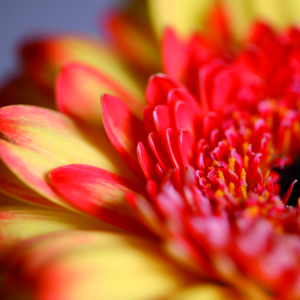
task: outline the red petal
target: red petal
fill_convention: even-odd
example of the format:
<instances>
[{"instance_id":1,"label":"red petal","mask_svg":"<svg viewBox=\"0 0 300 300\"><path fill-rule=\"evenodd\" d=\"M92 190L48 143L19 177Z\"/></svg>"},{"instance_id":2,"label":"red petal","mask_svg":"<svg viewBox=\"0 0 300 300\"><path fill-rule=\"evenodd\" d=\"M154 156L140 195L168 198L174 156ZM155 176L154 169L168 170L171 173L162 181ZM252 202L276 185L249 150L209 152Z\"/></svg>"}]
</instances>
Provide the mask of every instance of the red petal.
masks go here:
<instances>
[{"instance_id":1,"label":"red petal","mask_svg":"<svg viewBox=\"0 0 300 300\"><path fill-rule=\"evenodd\" d=\"M156 172L156 161L154 160L146 149L143 143L141 142L140 142L137 147L137 154L140 165L142 169L147 180L153 179L156 180L158 179Z\"/></svg>"},{"instance_id":2,"label":"red petal","mask_svg":"<svg viewBox=\"0 0 300 300\"><path fill-rule=\"evenodd\" d=\"M125 196L127 192L133 191L138 193L142 193L142 189L137 185L130 181L105 170L87 165L68 165L53 170L49 176L54 187L71 205L83 212L93 216L113 225L129 231L141 234L146 232L135 219L126 205Z\"/></svg>"},{"instance_id":3,"label":"red petal","mask_svg":"<svg viewBox=\"0 0 300 300\"><path fill-rule=\"evenodd\" d=\"M146 137L146 133L144 131L142 122L135 116L121 100L116 97L108 95L103 95L102 100L103 121L106 132L111 142L114 146L120 155L136 175L140 178L144 178L143 173L139 164L138 159L136 153L136 147L140 141L145 141Z\"/></svg>"},{"instance_id":4,"label":"red petal","mask_svg":"<svg viewBox=\"0 0 300 300\"><path fill-rule=\"evenodd\" d=\"M106 74L86 65L78 63L71 63L64 66L57 79L56 84L56 96L57 106L60 111L66 114L93 124L102 126L101 106L100 105L99 100L102 93L112 94L120 97L125 100L129 107L137 114L141 114L142 104L134 96Z\"/></svg>"},{"instance_id":5,"label":"red petal","mask_svg":"<svg viewBox=\"0 0 300 300\"><path fill-rule=\"evenodd\" d=\"M155 156L163 170L166 173L172 166L171 162L164 148L162 147L161 142L158 137L155 133L151 133L148 137L148 142Z\"/></svg>"},{"instance_id":6,"label":"red petal","mask_svg":"<svg viewBox=\"0 0 300 300\"><path fill-rule=\"evenodd\" d=\"M171 28L167 28L164 33L163 37L162 46L162 52L163 68L166 74L175 79L180 80L183 73L186 67L188 55L186 45L181 41L179 39Z\"/></svg>"},{"instance_id":7,"label":"red petal","mask_svg":"<svg viewBox=\"0 0 300 300\"><path fill-rule=\"evenodd\" d=\"M167 103L167 98L169 91L175 88L181 87L180 83L176 82L167 76L163 74L156 74L158 75L151 76L146 90L146 98L149 104L154 106Z\"/></svg>"}]
</instances>

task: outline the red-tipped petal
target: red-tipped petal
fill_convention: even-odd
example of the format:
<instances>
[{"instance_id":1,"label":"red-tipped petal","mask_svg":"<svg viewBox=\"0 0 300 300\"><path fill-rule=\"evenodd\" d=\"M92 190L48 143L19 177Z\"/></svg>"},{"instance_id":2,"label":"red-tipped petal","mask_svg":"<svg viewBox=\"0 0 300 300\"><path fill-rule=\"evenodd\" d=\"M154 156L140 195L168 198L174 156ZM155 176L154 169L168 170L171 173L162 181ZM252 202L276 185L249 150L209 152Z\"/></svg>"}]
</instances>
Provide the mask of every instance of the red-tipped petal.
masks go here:
<instances>
[{"instance_id":1,"label":"red-tipped petal","mask_svg":"<svg viewBox=\"0 0 300 300\"><path fill-rule=\"evenodd\" d=\"M116 97L104 94L102 98L102 102L103 120L105 129L108 136L111 142L114 146L120 155L127 164L132 170L139 178L144 178L143 173L139 164L138 159L136 153L136 147L140 141L145 141L146 137L146 133L144 131L142 122L135 116L121 100Z\"/></svg>"},{"instance_id":2,"label":"red-tipped petal","mask_svg":"<svg viewBox=\"0 0 300 300\"><path fill-rule=\"evenodd\" d=\"M49 176L54 187L70 204L80 211L93 216L113 225L129 231L145 235L145 231L136 220L131 213L126 204L125 197L125 193L132 191L142 193L142 189L130 181L105 170L87 165L68 165L56 169L51 172Z\"/></svg>"},{"instance_id":3,"label":"red-tipped petal","mask_svg":"<svg viewBox=\"0 0 300 300\"><path fill-rule=\"evenodd\" d=\"M94 125L103 126L102 120L101 107L99 101L101 94L106 93L118 96L125 100L128 105L135 113L140 114L142 109L141 102L137 99L133 95L120 85L113 79L106 74L86 65L78 63L71 63L64 66L57 79L56 84L56 101L58 109L62 112L75 118L83 120Z\"/></svg>"},{"instance_id":4,"label":"red-tipped petal","mask_svg":"<svg viewBox=\"0 0 300 300\"><path fill-rule=\"evenodd\" d=\"M175 88L181 87L180 83L176 82L164 74L156 74L158 75L151 76L147 86L146 93L146 98L149 104L154 106L167 103L167 98L169 91Z\"/></svg>"}]
</instances>

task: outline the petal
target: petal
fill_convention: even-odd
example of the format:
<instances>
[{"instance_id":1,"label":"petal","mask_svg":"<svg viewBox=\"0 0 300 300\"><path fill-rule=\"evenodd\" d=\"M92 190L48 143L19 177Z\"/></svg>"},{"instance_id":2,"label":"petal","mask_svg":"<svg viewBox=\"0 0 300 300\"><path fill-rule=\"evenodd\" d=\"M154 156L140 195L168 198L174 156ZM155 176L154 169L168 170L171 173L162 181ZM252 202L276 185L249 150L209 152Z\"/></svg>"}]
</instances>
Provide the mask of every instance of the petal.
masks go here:
<instances>
[{"instance_id":1,"label":"petal","mask_svg":"<svg viewBox=\"0 0 300 300\"><path fill-rule=\"evenodd\" d=\"M67 117L57 112L36 107L26 106L9 106L0 109L0 132L2 132L2 139L0 139L0 155L3 161L10 170L22 181L31 188L48 199L61 205L66 205L62 199L58 196L46 182L45 177L48 172L57 167L68 164L77 163L94 165L126 177L130 177L130 172L115 152L108 141L105 136L93 131L90 127L77 124Z\"/></svg>"},{"instance_id":2,"label":"petal","mask_svg":"<svg viewBox=\"0 0 300 300\"><path fill-rule=\"evenodd\" d=\"M5 194L11 196L20 200L28 202L37 205L52 207L57 207L57 205L51 202L30 188L25 184L16 176L10 171L4 163L0 161L0 191Z\"/></svg>"},{"instance_id":3,"label":"petal","mask_svg":"<svg viewBox=\"0 0 300 300\"><path fill-rule=\"evenodd\" d=\"M122 98L136 114L141 114L142 108L142 103L126 90L107 75L98 71L98 70L83 64L77 63L71 63L64 66L57 79L56 84L56 101L59 112L60 111L75 118L83 120L94 125L103 126L100 99L101 93L108 93Z\"/></svg>"},{"instance_id":4,"label":"petal","mask_svg":"<svg viewBox=\"0 0 300 300\"><path fill-rule=\"evenodd\" d=\"M168 27L174 28L179 34L187 37L194 31L200 28L203 28L204 19L208 11L212 6L214 2L213 0L188 0L184 1L180 0L148 0L148 4L150 13L151 20L157 36L161 37L165 28Z\"/></svg>"},{"instance_id":5,"label":"petal","mask_svg":"<svg viewBox=\"0 0 300 300\"><path fill-rule=\"evenodd\" d=\"M178 38L172 28L167 28L164 32L162 44L162 52L163 68L165 73L172 78L176 80L181 80L184 70L185 72L188 56L186 44Z\"/></svg>"},{"instance_id":6,"label":"petal","mask_svg":"<svg viewBox=\"0 0 300 300\"><path fill-rule=\"evenodd\" d=\"M54 109L54 97L48 94L41 91L32 83L28 77L24 76L19 76L10 78L1 86L0 95L0 107L15 104L27 104L40 106L48 108Z\"/></svg>"},{"instance_id":7,"label":"petal","mask_svg":"<svg viewBox=\"0 0 300 300\"><path fill-rule=\"evenodd\" d=\"M226 300L231 299L231 300L238 299L242 299L236 295L233 290L231 290L228 288L223 287L217 284L207 283L203 282L193 286L189 286L180 291L173 296L169 297L163 300L196 300L200 299L207 300L222 300L222 299Z\"/></svg>"},{"instance_id":8,"label":"petal","mask_svg":"<svg viewBox=\"0 0 300 300\"><path fill-rule=\"evenodd\" d=\"M131 191L138 193L142 193L142 188L130 181L102 169L86 165L71 165L58 168L50 172L50 178L54 187L71 205L83 212L116 226L129 231L141 234L146 234L147 232L139 222L135 219L125 201L125 194Z\"/></svg>"},{"instance_id":9,"label":"petal","mask_svg":"<svg viewBox=\"0 0 300 300\"><path fill-rule=\"evenodd\" d=\"M133 11L131 3L131 12L112 12L108 17L108 21L106 22L106 26L115 46L123 57L140 72L143 71L147 75L155 73L160 70L160 60L158 48L155 38L151 30L150 25L145 15L139 16L144 7L137 7L137 11ZM135 2L134 5L143 5L142 2Z\"/></svg>"},{"instance_id":10,"label":"petal","mask_svg":"<svg viewBox=\"0 0 300 300\"><path fill-rule=\"evenodd\" d=\"M22 55L24 59L25 69L32 79L46 89L52 91L57 73L64 64L75 61L88 64L112 78L120 84L122 84L133 94L139 99L143 99L139 84L137 82L120 61L115 52L107 46L97 40L85 36L75 35L59 35L55 36L37 37L27 42L22 49Z\"/></svg>"},{"instance_id":11,"label":"petal","mask_svg":"<svg viewBox=\"0 0 300 300\"><path fill-rule=\"evenodd\" d=\"M180 83L173 80L166 75L164 74L157 74L152 76L151 76L148 83L146 91L146 97L148 104L154 106L167 103L168 94L170 90L181 87Z\"/></svg>"},{"instance_id":12,"label":"petal","mask_svg":"<svg viewBox=\"0 0 300 300\"><path fill-rule=\"evenodd\" d=\"M93 232L68 231L68 232L55 233L32 239L18 245L9 251L2 259L2 271L4 283L3 288L10 297L18 293L26 292L38 299L43 300L55 299L60 300L70 299L75 300L92 300L96 299L127 300L161 299L176 292L188 284L195 282L195 278L181 269L172 262L160 251L159 244L149 240L123 235L107 233Z\"/></svg>"},{"instance_id":13,"label":"petal","mask_svg":"<svg viewBox=\"0 0 300 300\"><path fill-rule=\"evenodd\" d=\"M136 147L140 141L145 141L146 135L144 131L142 122L133 114L121 100L116 97L108 95L103 95L102 100L103 121L106 132L111 142L120 155L127 164L136 175L143 180L143 174L140 166L138 160L136 153Z\"/></svg>"},{"instance_id":14,"label":"petal","mask_svg":"<svg viewBox=\"0 0 300 300\"><path fill-rule=\"evenodd\" d=\"M60 210L46 209L29 206L14 205L12 206L0 206L0 248L8 246L28 238L39 235L58 231L79 229L86 230L119 230L112 226L97 220L87 217L82 216L69 212Z\"/></svg>"}]
</instances>

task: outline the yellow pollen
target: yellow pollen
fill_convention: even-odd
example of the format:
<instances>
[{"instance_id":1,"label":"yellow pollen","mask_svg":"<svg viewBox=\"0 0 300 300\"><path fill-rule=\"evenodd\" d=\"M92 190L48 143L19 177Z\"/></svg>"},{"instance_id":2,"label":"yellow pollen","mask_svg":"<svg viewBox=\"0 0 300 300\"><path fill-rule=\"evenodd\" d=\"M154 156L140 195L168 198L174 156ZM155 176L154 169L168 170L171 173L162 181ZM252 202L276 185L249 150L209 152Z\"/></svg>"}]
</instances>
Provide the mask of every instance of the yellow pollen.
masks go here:
<instances>
[{"instance_id":1,"label":"yellow pollen","mask_svg":"<svg viewBox=\"0 0 300 300\"><path fill-rule=\"evenodd\" d=\"M229 193L232 193L230 194L235 195L235 186L233 182L230 182L228 188Z\"/></svg>"},{"instance_id":2,"label":"yellow pollen","mask_svg":"<svg viewBox=\"0 0 300 300\"><path fill-rule=\"evenodd\" d=\"M248 149L249 143L248 142L244 142L242 146L243 148L244 154L246 154Z\"/></svg>"},{"instance_id":3,"label":"yellow pollen","mask_svg":"<svg viewBox=\"0 0 300 300\"><path fill-rule=\"evenodd\" d=\"M212 164L213 167L218 167L218 161L214 160Z\"/></svg>"},{"instance_id":4,"label":"yellow pollen","mask_svg":"<svg viewBox=\"0 0 300 300\"><path fill-rule=\"evenodd\" d=\"M259 208L256 206L250 206L252 207L248 207L247 212L250 217L254 217L258 215L259 211Z\"/></svg>"},{"instance_id":5,"label":"yellow pollen","mask_svg":"<svg viewBox=\"0 0 300 300\"><path fill-rule=\"evenodd\" d=\"M225 180L223 172L220 170L218 170L217 173L218 178L220 179L225 183L226 183Z\"/></svg>"},{"instance_id":6,"label":"yellow pollen","mask_svg":"<svg viewBox=\"0 0 300 300\"><path fill-rule=\"evenodd\" d=\"M223 197L224 196L224 192L222 190L218 189L215 193L216 196L219 197Z\"/></svg>"},{"instance_id":7,"label":"yellow pollen","mask_svg":"<svg viewBox=\"0 0 300 300\"><path fill-rule=\"evenodd\" d=\"M244 159L244 165L246 169L248 169L249 159L250 158L246 155L245 154L243 161Z\"/></svg>"},{"instance_id":8,"label":"yellow pollen","mask_svg":"<svg viewBox=\"0 0 300 300\"><path fill-rule=\"evenodd\" d=\"M232 157L228 159L228 167L232 172L236 171L234 170L235 164L235 158Z\"/></svg>"},{"instance_id":9,"label":"yellow pollen","mask_svg":"<svg viewBox=\"0 0 300 300\"><path fill-rule=\"evenodd\" d=\"M244 168L242 168L240 176L240 179L246 182L246 172Z\"/></svg>"},{"instance_id":10,"label":"yellow pollen","mask_svg":"<svg viewBox=\"0 0 300 300\"><path fill-rule=\"evenodd\" d=\"M265 192L263 196L267 201L269 198L269 192Z\"/></svg>"},{"instance_id":11,"label":"yellow pollen","mask_svg":"<svg viewBox=\"0 0 300 300\"><path fill-rule=\"evenodd\" d=\"M266 202L267 199L265 197L261 196L259 196L259 202L262 203Z\"/></svg>"},{"instance_id":12,"label":"yellow pollen","mask_svg":"<svg viewBox=\"0 0 300 300\"><path fill-rule=\"evenodd\" d=\"M242 200L245 201L243 202L247 201L247 190L246 186L243 185L240 187L241 193Z\"/></svg>"},{"instance_id":13,"label":"yellow pollen","mask_svg":"<svg viewBox=\"0 0 300 300\"><path fill-rule=\"evenodd\" d=\"M240 188L242 200L245 201L247 200L247 190L246 186L242 185ZM244 168L241 170L240 179L244 181L245 181L246 184L246 172Z\"/></svg>"},{"instance_id":14,"label":"yellow pollen","mask_svg":"<svg viewBox=\"0 0 300 300\"><path fill-rule=\"evenodd\" d=\"M210 183L206 184L207 191L208 190L212 189L211 188L211 184Z\"/></svg>"},{"instance_id":15,"label":"yellow pollen","mask_svg":"<svg viewBox=\"0 0 300 300\"><path fill-rule=\"evenodd\" d=\"M271 171L267 170L264 176L263 185L265 187L266 187L268 179L270 175L270 172Z\"/></svg>"}]
</instances>

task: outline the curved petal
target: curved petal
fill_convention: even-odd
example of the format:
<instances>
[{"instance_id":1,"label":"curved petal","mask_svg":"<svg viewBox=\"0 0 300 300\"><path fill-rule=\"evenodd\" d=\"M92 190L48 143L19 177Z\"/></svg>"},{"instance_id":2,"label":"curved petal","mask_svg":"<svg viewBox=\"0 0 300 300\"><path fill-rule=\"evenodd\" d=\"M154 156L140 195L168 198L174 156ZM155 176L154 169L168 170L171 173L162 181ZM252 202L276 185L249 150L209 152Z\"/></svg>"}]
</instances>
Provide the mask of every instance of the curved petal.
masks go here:
<instances>
[{"instance_id":1,"label":"curved petal","mask_svg":"<svg viewBox=\"0 0 300 300\"><path fill-rule=\"evenodd\" d=\"M167 258L159 249L159 244L149 240L123 235L107 233L93 232L67 231L69 232L56 233L32 239L18 245L9 251L2 258L1 274L4 278L3 293L11 297L18 293L26 292L40 300L47 300L51 299L62 300L68 299L77 300L93 300L97 299L124 300L135 300L162 299L171 294L175 293L184 286L195 282L195 278L181 269Z\"/></svg>"},{"instance_id":2,"label":"curved petal","mask_svg":"<svg viewBox=\"0 0 300 300\"><path fill-rule=\"evenodd\" d=\"M105 26L114 44L116 49L118 49L123 58L128 61L131 65L135 66L138 71L144 73L148 76L159 71L160 69L160 60L158 48L158 44L156 43L154 35L151 29L150 24L146 15L145 1L136 1L131 5L130 12L126 11L127 12L114 11L109 14ZM132 6L137 6L135 12Z\"/></svg>"},{"instance_id":3,"label":"curved petal","mask_svg":"<svg viewBox=\"0 0 300 300\"><path fill-rule=\"evenodd\" d=\"M0 159L0 191L5 194L18 199L24 201L37 205L40 205L50 207L57 207L57 205L51 202L30 188L25 184L7 168L7 167Z\"/></svg>"},{"instance_id":4,"label":"curved petal","mask_svg":"<svg viewBox=\"0 0 300 300\"><path fill-rule=\"evenodd\" d=\"M179 34L187 37L194 31L202 27L203 25L204 18L207 14L207 11L211 8L214 3L214 0L188 0L184 1L180 0L148 0L148 5L150 13L151 20L156 33L160 37L162 36L164 29L168 26L175 29Z\"/></svg>"},{"instance_id":5,"label":"curved petal","mask_svg":"<svg viewBox=\"0 0 300 300\"><path fill-rule=\"evenodd\" d=\"M102 98L102 102L103 120L105 129L108 136L111 142L120 155L127 164L138 177L143 180L143 173L139 164L136 152L136 148L139 142L145 140L146 136L144 131L142 122L135 116L121 100L116 97L104 94Z\"/></svg>"},{"instance_id":6,"label":"curved petal","mask_svg":"<svg viewBox=\"0 0 300 300\"><path fill-rule=\"evenodd\" d=\"M85 230L119 230L114 227L100 221L68 212L63 210L43 209L30 206L12 205L14 206L4 206L0 207L0 248L6 247L25 239L43 234L60 231L80 229Z\"/></svg>"},{"instance_id":7,"label":"curved petal","mask_svg":"<svg viewBox=\"0 0 300 300\"><path fill-rule=\"evenodd\" d=\"M107 93L121 97L137 115L141 115L142 109L142 103L129 92L104 73L102 73L95 69L83 64L77 63L71 63L64 66L57 79L56 84L56 102L59 111L76 118L98 126L103 126L100 101L100 94Z\"/></svg>"},{"instance_id":8,"label":"curved petal","mask_svg":"<svg viewBox=\"0 0 300 300\"><path fill-rule=\"evenodd\" d=\"M108 47L107 45L89 37L72 34L65 34L53 36L39 36L26 43L21 50L25 65L25 69L32 79L44 88L51 91L53 90L55 78L58 72L63 65L70 62L78 62L87 64L106 74L117 82L125 87L134 95L139 99L143 99L141 88L139 84L121 62L114 50Z\"/></svg>"},{"instance_id":9,"label":"curved petal","mask_svg":"<svg viewBox=\"0 0 300 300\"><path fill-rule=\"evenodd\" d=\"M67 205L52 189L47 183L45 179L46 174L53 169L63 165L78 163L93 165L113 172L127 178L131 177L131 173L127 168L114 150L105 136L93 131L90 127L77 124L67 117L59 113L49 110L36 107L26 106L9 106L0 109L0 131L2 134L2 139L0 139L0 155L3 161L14 174L22 181L31 188L48 199L61 205Z\"/></svg>"},{"instance_id":10,"label":"curved petal","mask_svg":"<svg viewBox=\"0 0 300 300\"><path fill-rule=\"evenodd\" d=\"M130 181L102 169L86 165L68 165L53 170L50 174L51 181L54 187L69 203L82 212L86 213L123 229L140 234L150 234L135 218L126 204L125 197L126 193L131 192L142 193L142 188Z\"/></svg>"}]
</instances>

